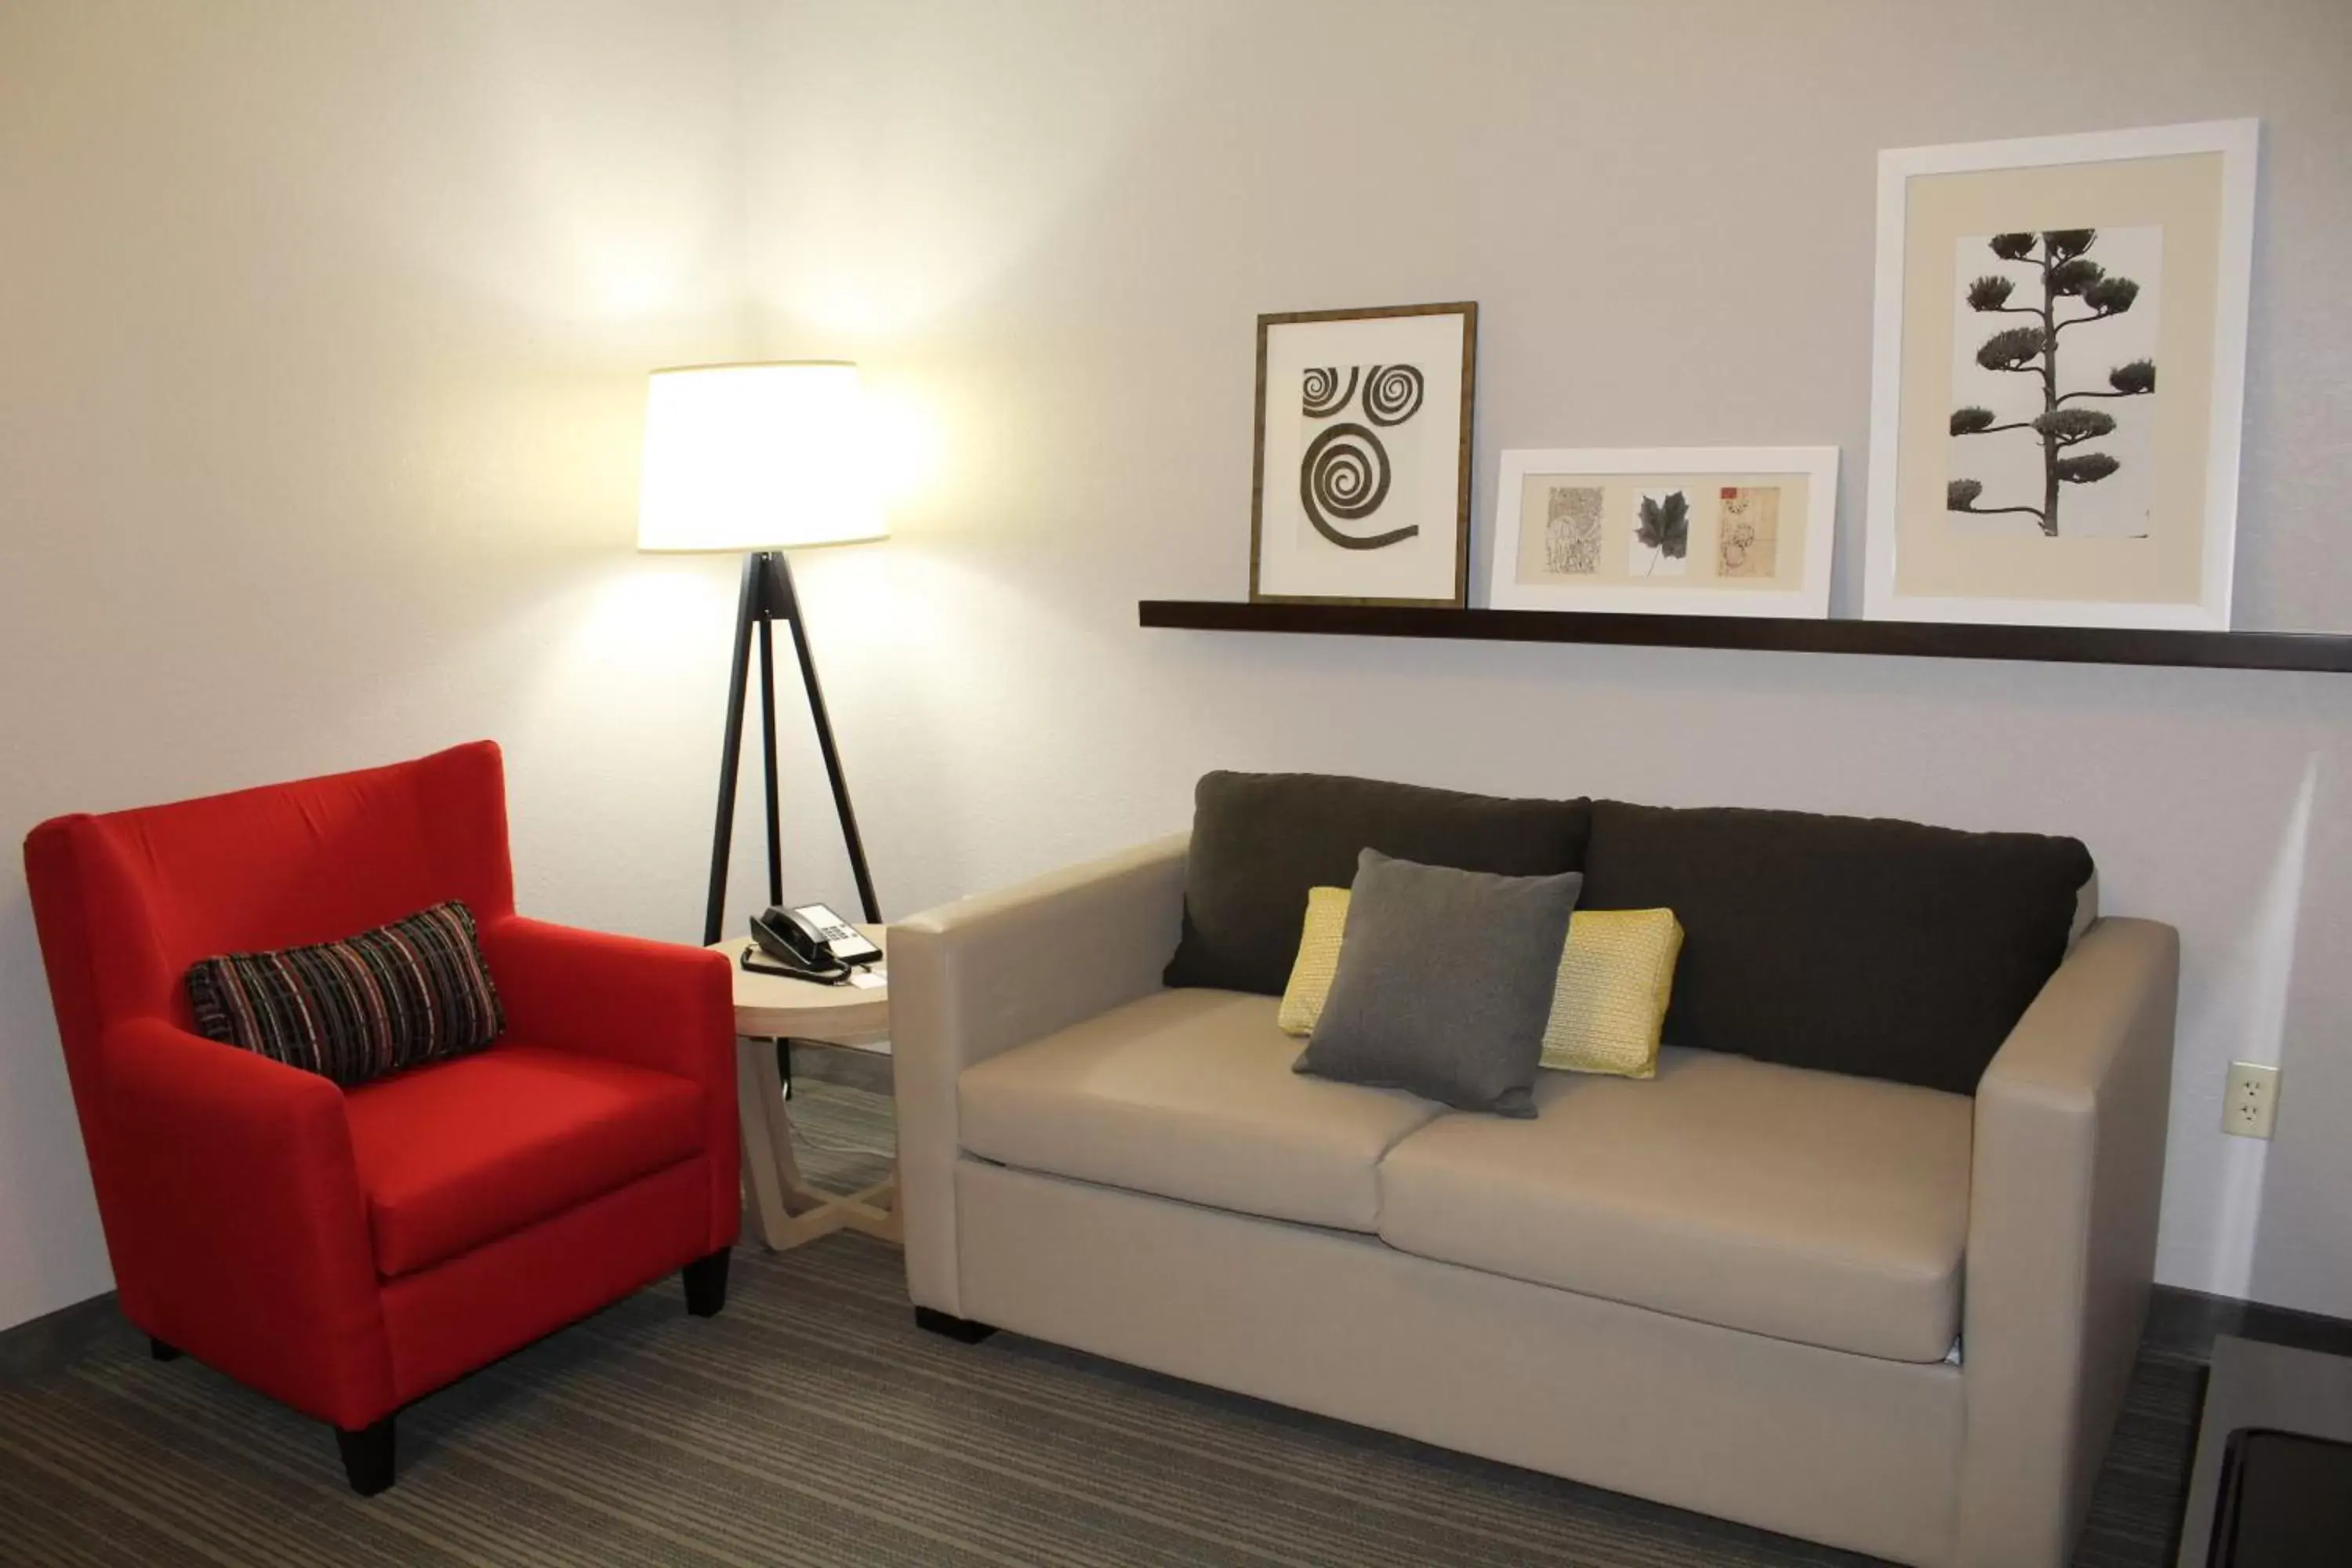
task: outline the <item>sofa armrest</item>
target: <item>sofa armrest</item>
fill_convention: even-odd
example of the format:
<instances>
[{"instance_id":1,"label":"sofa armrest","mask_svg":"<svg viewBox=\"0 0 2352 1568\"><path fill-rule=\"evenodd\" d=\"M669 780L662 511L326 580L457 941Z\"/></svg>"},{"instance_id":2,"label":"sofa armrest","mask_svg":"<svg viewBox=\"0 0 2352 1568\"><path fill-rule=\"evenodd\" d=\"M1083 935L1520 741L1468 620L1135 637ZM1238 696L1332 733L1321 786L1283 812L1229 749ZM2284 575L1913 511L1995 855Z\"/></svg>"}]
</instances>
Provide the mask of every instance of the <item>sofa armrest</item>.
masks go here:
<instances>
[{"instance_id":1,"label":"sofa armrest","mask_svg":"<svg viewBox=\"0 0 2352 1568\"><path fill-rule=\"evenodd\" d=\"M694 1080L703 1093L704 1152L712 1167L711 1250L734 1239L740 1213L732 965L723 954L705 949L576 929L517 916L493 921L481 932L482 946L512 1033L534 1045L590 1055Z\"/></svg>"},{"instance_id":2,"label":"sofa armrest","mask_svg":"<svg viewBox=\"0 0 2352 1568\"><path fill-rule=\"evenodd\" d=\"M2137 1354L2152 1275L2168 1114L2179 963L2178 932L2158 922L2106 919L2091 927L2026 1012L1979 1081L1976 1109L1963 1338L1967 1420L1958 1559L1962 1564L2059 1568L2068 1558Z\"/></svg>"},{"instance_id":3,"label":"sofa armrest","mask_svg":"<svg viewBox=\"0 0 2352 1568\"><path fill-rule=\"evenodd\" d=\"M917 1305L961 1315L952 1182L958 1152L957 1079L964 1068L1014 1046L1072 1025L1157 990L1180 930L1187 837L1179 835L892 923L889 934L893 1062L898 1123L900 1203L910 1292Z\"/></svg>"},{"instance_id":4,"label":"sofa armrest","mask_svg":"<svg viewBox=\"0 0 2352 1568\"><path fill-rule=\"evenodd\" d=\"M178 1029L159 1017L128 1020L107 1032L101 1047L124 1219L115 1263L126 1307L142 1328L269 1395L341 1427L363 1427L393 1408L393 1375L366 1213L341 1089L331 1080Z\"/></svg>"}]
</instances>

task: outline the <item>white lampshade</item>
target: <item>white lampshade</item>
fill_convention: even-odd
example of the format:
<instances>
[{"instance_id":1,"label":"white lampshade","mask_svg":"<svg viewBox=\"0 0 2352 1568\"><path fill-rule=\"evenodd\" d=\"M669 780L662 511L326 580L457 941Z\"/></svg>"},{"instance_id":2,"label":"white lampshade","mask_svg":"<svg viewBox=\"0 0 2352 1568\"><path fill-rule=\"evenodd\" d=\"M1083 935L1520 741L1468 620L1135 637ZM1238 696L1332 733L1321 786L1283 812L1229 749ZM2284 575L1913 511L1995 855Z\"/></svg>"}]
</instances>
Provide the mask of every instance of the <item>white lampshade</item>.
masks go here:
<instances>
[{"instance_id":1,"label":"white lampshade","mask_svg":"<svg viewBox=\"0 0 2352 1568\"><path fill-rule=\"evenodd\" d=\"M760 551L883 538L887 533L864 413L857 368L844 362L793 362L690 367L654 372L649 382L637 542L642 551Z\"/></svg>"}]
</instances>

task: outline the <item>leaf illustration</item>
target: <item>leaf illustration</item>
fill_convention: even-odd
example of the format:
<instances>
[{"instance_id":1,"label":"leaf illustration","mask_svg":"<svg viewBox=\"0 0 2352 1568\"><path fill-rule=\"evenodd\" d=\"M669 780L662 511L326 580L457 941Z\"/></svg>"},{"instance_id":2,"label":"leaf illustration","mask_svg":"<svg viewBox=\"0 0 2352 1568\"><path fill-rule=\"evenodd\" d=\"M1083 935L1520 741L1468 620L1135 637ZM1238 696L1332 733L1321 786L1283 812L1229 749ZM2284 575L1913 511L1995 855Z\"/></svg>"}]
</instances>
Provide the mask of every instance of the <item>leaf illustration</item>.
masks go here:
<instances>
[{"instance_id":1,"label":"leaf illustration","mask_svg":"<svg viewBox=\"0 0 2352 1568\"><path fill-rule=\"evenodd\" d=\"M1685 493L1678 489L1666 495L1662 501L1644 496L1639 505L1640 523L1635 535L1637 542L1670 559L1683 559L1687 555L1689 530L1689 508Z\"/></svg>"}]
</instances>

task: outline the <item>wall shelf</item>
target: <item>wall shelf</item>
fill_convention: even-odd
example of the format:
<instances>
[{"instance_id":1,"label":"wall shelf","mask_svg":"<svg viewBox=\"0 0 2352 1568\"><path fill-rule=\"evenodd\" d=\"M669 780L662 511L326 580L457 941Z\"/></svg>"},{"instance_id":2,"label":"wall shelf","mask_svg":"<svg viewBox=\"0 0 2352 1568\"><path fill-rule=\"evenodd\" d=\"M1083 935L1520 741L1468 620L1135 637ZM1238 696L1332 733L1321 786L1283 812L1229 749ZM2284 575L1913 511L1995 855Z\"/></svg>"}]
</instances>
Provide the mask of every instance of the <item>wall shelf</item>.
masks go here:
<instances>
[{"instance_id":1,"label":"wall shelf","mask_svg":"<svg viewBox=\"0 0 2352 1568\"><path fill-rule=\"evenodd\" d=\"M1873 621L1442 608L1368 605L1146 600L1138 605L1142 626L1202 630L1718 648L1928 658L2352 673L2352 636L2279 632L2209 632Z\"/></svg>"}]
</instances>

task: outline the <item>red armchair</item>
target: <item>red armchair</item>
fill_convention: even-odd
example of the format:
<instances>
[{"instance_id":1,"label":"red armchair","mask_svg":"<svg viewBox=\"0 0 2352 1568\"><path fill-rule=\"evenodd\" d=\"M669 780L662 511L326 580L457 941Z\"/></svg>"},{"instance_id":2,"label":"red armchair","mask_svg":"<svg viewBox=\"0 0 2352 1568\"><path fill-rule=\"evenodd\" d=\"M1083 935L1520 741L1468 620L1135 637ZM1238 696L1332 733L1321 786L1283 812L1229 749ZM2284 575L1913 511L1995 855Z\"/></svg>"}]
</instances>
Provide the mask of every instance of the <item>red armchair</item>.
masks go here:
<instances>
[{"instance_id":1,"label":"red armchair","mask_svg":"<svg viewBox=\"0 0 2352 1568\"><path fill-rule=\"evenodd\" d=\"M336 1427L351 1484L364 1495L392 1484L394 1413L403 1405L673 1270L683 1269L688 1310L702 1317L720 1310L740 1211L730 971L723 957L696 949L568 930L514 914L499 751L484 742L400 764L137 811L60 817L36 827L25 844L32 904L122 1310L167 1360L182 1352ZM351 1089L194 1034L182 974L200 956L341 938L454 898L470 906L506 1012L507 1029L490 1049Z\"/></svg>"}]
</instances>

